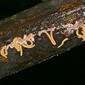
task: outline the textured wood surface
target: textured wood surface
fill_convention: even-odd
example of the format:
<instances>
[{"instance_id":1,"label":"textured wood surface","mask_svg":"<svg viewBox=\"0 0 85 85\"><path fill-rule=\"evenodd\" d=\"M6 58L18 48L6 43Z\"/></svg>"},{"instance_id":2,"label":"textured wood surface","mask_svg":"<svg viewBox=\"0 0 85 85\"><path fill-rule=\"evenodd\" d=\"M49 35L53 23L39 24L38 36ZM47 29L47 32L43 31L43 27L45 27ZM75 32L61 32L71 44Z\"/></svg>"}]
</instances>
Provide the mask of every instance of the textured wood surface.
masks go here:
<instances>
[{"instance_id":1,"label":"textured wood surface","mask_svg":"<svg viewBox=\"0 0 85 85\"><path fill-rule=\"evenodd\" d=\"M1 55L0 58L1 58L0 65L0 78L7 76L20 71L26 68L30 67L34 65L42 62L56 55L57 56L62 53L76 46L80 45L84 43L82 40L84 38L78 38L80 37L76 34L76 30L78 30L79 29L80 33L82 29L79 28L85 28L84 27L85 21L84 23L85 17L84 19L85 15L84 14L85 8L81 0L76 0L72 2L72 0L55 0L55 3L51 1L49 2L42 3L30 9L28 9L24 11L14 15L1 21L0 22L0 51L4 45L9 45L12 41L13 43L14 38L19 37L21 37L23 40L24 35L28 35L31 33L36 34L35 39L36 40L32 43L35 44L35 47L31 48L26 48L22 47L23 53L22 57L21 55L20 57L20 52L16 52L18 51L14 48L9 48L7 52L8 52L7 59L3 58L5 57ZM49 34L50 36L50 33L53 29L53 35L51 38L51 39L45 34L47 33L42 33L41 37L37 34L44 31L43 30ZM74 26L74 30L71 26L69 29L69 24L75 26L73 25L77 25L76 28ZM66 39L67 38L69 39L65 42L62 40ZM60 47L58 46L63 43L64 44ZM85 35L83 34L79 34L83 36ZM78 22L78 24L75 23ZM67 27L64 26L68 25L67 26ZM49 31L46 30L50 29L49 30ZM55 42L53 42L54 39ZM81 25L82 23L82 27ZM52 39L53 36L53 40ZM71 29L73 30L70 30Z\"/></svg>"}]
</instances>

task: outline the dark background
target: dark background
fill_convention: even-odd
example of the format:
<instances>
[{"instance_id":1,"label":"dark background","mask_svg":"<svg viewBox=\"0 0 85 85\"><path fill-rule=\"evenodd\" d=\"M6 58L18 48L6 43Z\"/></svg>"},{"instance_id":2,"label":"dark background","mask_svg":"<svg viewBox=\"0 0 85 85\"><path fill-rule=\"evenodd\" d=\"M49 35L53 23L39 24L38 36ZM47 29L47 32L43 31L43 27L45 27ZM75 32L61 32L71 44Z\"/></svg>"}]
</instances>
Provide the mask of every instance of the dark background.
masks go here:
<instances>
[{"instance_id":1,"label":"dark background","mask_svg":"<svg viewBox=\"0 0 85 85\"><path fill-rule=\"evenodd\" d=\"M58 84L59 85L75 85L73 84L77 85L77 84L81 85L85 85L85 53L84 55L85 51L85 43L84 45L73 48L73 49L58 56L56 56L51 59L40 64L34 66L30 68L24 70L14 75L9 76L0 80L0 84L1 85L1 83L6 83L6 84L12 81L14 82L18 82L17 81L22 83L23 82L29 84L30 81L32 81L31 84L34 80L39 83L41 80L41 84L42 83L46 81L50 81L49 82L53 80L57 82ZM0 0L0 19L2 19L6 17L10 16L21 11L31 7L43 1L41 0Z\"/></svg>"},{"instance_id":2,"label":"dark background","mask_svg":"<svg viewBox=\"0 0 85 85\"><path fill-rule=\"evenodd\" d=\"M2 19L6 17L10 16L21 11L31 7L43 1L41 0L0 0L0 19Z\"/></svg>"}]
</instances>

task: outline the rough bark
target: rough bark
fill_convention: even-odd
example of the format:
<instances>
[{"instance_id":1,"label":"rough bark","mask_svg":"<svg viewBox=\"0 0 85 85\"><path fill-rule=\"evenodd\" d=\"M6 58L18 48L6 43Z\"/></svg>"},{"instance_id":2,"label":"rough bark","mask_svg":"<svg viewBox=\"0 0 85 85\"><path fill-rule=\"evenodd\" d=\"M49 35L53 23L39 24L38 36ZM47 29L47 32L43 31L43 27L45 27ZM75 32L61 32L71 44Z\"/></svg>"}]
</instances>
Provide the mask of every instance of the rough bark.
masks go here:
<instances>
[{"instance_id":1,"label":"rough bark","mask_svg":"<svg viewBox=\"0 0 85 85\"><path fill-rule=\"evenodd\" d=\"M11 49L11 48L8 49L8 53L7 57L8 57L7 59L3 58L2 54L1 56L0 67L0 78L2 78L9 75L13 74L22 70L26 68L30 67L34 65L42 62L50 58L51 58L56 55L57 56L62 53L68 50L69 50L74 47L80 45L84 43L76 34L76 32L75 28L73 33L67 31L69 31L70 27L68 30L64 28L63 30L62 24L64 25L69 24L69 23L74 25L77 21L84 20L84 11L85 9L81 7L84 7L83 2L80 0L75 0L75 3L74 0L53 0L56 2L54 3L53 1L42 3L30 9L28 9L24 11L14 15L11 17L5 19L1 21L0 22L0 48L1 50L2 46L7 45L11 43L15 37L19 37L23 38L24 34L29 35L27 34L33 33L37 34L39 31L46 30L49 28L52 29L55 27L56 29L53 33L54 40L56 41L56 45L53 45L53 43L51 43L51 41L44 32L41 36L36 35L35 38L35 46L34 48L30 48L28 49L23 47L23 54L24 55L20 56L20 52L17 52L15 48ZM62 47L58 48L58 47L62 42L65 38L68 38L68 42L67 40ZM81 8L80 10L76 10L79 8ZM57 31L58 26L60 27ZM66 15L68 14L66 13L72 13L70 14ZM83 22L82 22L83 24L85 23ZM50 32L51 31L47 32L50 33ZM74 11L75 9L75 13ZM67 32L65 32L66 30Z\"/></svg>"}]
</instances>

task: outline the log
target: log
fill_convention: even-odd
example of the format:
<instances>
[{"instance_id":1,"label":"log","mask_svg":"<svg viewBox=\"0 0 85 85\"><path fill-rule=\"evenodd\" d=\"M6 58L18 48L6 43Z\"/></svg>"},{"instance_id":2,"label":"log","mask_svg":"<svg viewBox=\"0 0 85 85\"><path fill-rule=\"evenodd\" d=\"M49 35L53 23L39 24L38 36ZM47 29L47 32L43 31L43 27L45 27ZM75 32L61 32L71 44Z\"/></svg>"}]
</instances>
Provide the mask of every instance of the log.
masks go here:
<instances>
[{"instance_id":1,"label":"log","mask_svg":"<svg viewBox=\"0 0 85 85\"><path fill-rule=\"evenodd\" d=\"M12 74L14 74L22 70L32 66L36 64L38 64L53 57L53 56L57 56L62 53L67 51L76 46L83 44L85 40L85 8L84 4L82 0L59 0L53 0L57 3L52 3L52 1L39 4L32 8L19 13L12 16L1 21L0 22L0 63L0 79Z\"/></svg>"}]
</instances>

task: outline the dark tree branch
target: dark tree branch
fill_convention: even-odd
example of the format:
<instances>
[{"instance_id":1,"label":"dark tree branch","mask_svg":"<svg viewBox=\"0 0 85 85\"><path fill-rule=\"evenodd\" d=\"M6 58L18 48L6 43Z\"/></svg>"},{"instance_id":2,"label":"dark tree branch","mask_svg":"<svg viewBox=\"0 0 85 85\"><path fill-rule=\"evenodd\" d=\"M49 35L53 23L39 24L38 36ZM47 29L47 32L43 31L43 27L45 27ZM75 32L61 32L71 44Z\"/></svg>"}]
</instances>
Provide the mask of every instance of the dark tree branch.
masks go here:
<instances>
[{"instance_id":1,"label":"dark tree branch","mask_svg":"<svg viewBox=\"0 0 85 85\"><path fill-rule=\"evenodd\" d=\"M42 3L30 9L28 9L20 13L16 14L13 16L0 21L0 50L2 50L2 49L4 45L8 46L9 44L9 49L7 50L8 54L4 56L4 54L7 54L3 51L1 51L0 71L0 78L7 76L20 71L23 69L30 67L41 62L50 58L55 55L57 56L62 53L76 46L83 44L85 34L80 32L85 32L84 30L85 18L84 19L85 15L84 12L85 8L82 1L80 0L55 0L53 1ZM31 40L29 36L29 38L32 42L26 44L29 44L31 47L30 43L32 44L33 42L34 47L28 48L27 48L21 44L23 39L24 35L29 35L30 33L34 34L34 38L31 34ZM14 42L19 44L13 48L10 48L11 44L15 38L16 38L19 37L21 38L21 41L17 39L18 41ZM18 45L22 47L23 52L20 57L20 53L22 52L20 48L18 48ZM43 35L39 36L40 32ZM35 41L32 40L35 39ZM3 49L6 50L6 49L7 48ZM79 30L79 34L78 32ZM81 36L83 37L80 37ZM5 58L6 57L8 58Z\"/></svg>"}]
</instances>

